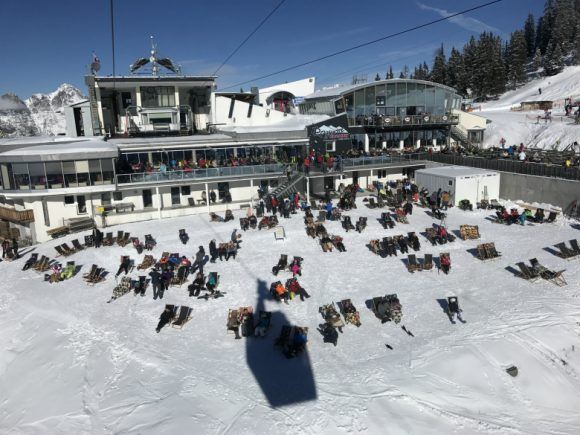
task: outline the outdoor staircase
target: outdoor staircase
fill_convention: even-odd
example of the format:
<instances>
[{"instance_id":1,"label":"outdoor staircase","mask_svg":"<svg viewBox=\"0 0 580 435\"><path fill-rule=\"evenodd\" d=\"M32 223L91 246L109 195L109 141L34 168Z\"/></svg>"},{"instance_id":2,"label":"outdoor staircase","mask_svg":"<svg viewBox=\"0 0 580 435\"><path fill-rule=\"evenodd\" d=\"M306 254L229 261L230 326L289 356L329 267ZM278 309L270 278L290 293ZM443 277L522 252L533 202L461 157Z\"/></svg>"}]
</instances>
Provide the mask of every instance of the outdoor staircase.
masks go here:
<instances>
[{"instance_id":1,"label":"outdoor staircase","mask_svg":"<svg viewBox=\"0 0 580 435\"><path fill-rule=\"evenodd\" d=\"M101 135L101 128L98 111L98 106L97 102L96 89L93 81L92 83L88 84L88 88L90 107L92 127L93 129L93 135L97 136Z\"/></svg>"},{"instance_id":2,"label":"outdoor staircase","mask_svg":"<svg viewBox=\"0 0 580 435\"><path fill-rule=\"evenodd\" d=\"M279 184L270 194L278 198L287 197L289 194L297 192L301 189L303 180L305 180L305 175L299 172L294 172L289 179L285 177L285 181Z\"/></svg>"}]
</instances>

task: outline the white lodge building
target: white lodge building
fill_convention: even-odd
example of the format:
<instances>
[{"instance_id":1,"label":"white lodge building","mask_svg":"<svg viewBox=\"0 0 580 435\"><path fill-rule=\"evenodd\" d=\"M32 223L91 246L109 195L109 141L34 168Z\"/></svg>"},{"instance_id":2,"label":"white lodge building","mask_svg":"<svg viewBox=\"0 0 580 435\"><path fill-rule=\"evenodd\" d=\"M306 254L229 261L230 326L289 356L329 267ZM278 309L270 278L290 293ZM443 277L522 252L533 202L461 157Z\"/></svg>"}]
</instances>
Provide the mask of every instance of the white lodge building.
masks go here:
<instances>
[{"instance_id":1,"label":"white lodge building","mask_svg":"<svg viewBox=\"0 0 580 435\"><path fill-rule=\"evenodd\" d=\"M323 153L357 151L342 159L340 169L328 173L314 167L306 174L298 172L291 183L308 196L354 182L365 188L376 180L385 181L426 165L412 154L397 157L372 152L388 146L381 129L373 125L372 130L347 131L354 124L349 113L304 114L302 104L312 105L315 81L311 78L247 92L217 92L214 76L158 75L160 60L155 74L114 77L90 75L85 78L89 99L66 107L67 136L0 139L0 238L15 237L32 243L44 241L66 232L153 219L159 219L249 206L257 197L257 187L276 187L285 183L287 165L300 165L311 148ZM342 138L318 137L319 132L328 131L341 126ZM442 142L450 140L443 129L438 137ZM444 114L448 110L443 106L435 109ZM377 113L375 117L388 118L388 114ZM370 93L365 99L375 102Z\"/></svg>"}]
</instances>

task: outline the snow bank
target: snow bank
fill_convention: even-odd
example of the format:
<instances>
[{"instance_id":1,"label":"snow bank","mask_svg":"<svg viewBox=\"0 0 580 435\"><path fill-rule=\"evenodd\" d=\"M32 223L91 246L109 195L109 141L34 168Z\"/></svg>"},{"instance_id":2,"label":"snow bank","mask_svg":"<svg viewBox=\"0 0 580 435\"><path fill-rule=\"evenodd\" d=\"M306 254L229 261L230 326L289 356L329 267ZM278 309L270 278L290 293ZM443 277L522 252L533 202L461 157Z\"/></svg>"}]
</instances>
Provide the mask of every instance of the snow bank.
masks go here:
<instances>
[{"instance_id":1,"label":"snow bank","mask_svg":"<svg viewBox=\"0 0 580 435\"><path fill-rule=\"evenodd\" d=\"M365 245L371 239L414 231L421 233L434 222L423 210L416 207L408 225L398 225L392 230L383 230L376 220L383 209L369 210L361 204L350 215L355 222L359 216L368 216L368 228L362 233L345 233L338 222L325 223L329 232L342 235L348 252L323 253L316 241L306 236L301 215L282 221L289 239L277 243L271 231L246 231L237 260L206 265L205 270L219 272L225 297L211 302L189 298L185 287L171 287L162 300L153 300L150 287L145 298L128 294L108 305L120 256L127 253L138 262L142 259L131 247L91 248L67 258L83 268L70 282L49 285L34 271L20 272L24 260L0 263L0 347L1 432L18 434L75 433L285 433L338 434L343 433L448 434L580 433L578 306L580 268L545 251L543 247L580 236L580 232L567 223L506 227L485 219L491 212L450 210L447 222L449 229L458 230L461 224L478 224L483 239L431 247L421 234L421 255L450 251L453 265L449 276L436 271L408 273L401 257L383 259L371 253ZM142 238L150 232L158 241L152 255L158 258L163 251L182 252L191 256L211 239L228 240L240 214L236 213L236 221L218 224L201 215L127 225L120 228ZM313 297L280 305L263 294L274 279L270 270L282 253L304 257L302 284ZM227 309L245 305L262 306L273 312L274 326L265 339L236 339L226 332ZM318 306L350 297L360 312L362 327L346 326L336 348L323 342L315 327L322 322ZM285 322L311 327L307 355L287 361L272 344ZM535 257L552 269L564 269L569 285L560 289L547 282L528 283L508 270L517 262ZM397 324L382 324L364 304L371 297L397 292L403 306L403 323L415 336L406 335ZM157 335L154 328L166 302L193 306L193 318L182 331L166 327ZM451 324L437 301L455 293L460 299L466 324ZM504 256L492 263L482 263L469 252L479 243L493 241ZM106 267L109 274L105 282L89 288L81 278L94 262ZM72 240L71 236L25 250L55 256L54 245ZM180 244L177 231L184 227L192 238L186 247ZM519 377L511 378L504 370L513 363L519 367ZM288 279L285 271L277 279Z\"/></svg>"}]
</instances>

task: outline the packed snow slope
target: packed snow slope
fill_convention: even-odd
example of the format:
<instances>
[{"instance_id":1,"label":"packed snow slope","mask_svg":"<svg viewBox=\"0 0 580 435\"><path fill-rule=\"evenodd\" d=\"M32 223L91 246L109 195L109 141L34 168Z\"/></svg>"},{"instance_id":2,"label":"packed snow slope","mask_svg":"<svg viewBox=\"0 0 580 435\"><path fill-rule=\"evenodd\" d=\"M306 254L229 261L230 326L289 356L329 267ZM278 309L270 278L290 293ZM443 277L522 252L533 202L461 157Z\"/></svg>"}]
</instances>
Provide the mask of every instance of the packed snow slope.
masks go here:
<instances>
[{"instance_id":1,"label":"packed snow slope","mask_svg":"<svg viewBox=\"0 0 580 435\"><path fill-rule=\"evenodd\" d=\"M576 141L580 141L580 126L574 124L573 119L564 117L563 103L566 98L580 99L580 66L571 66L564 69L562 73L556 75L535 80L515 90L506 92L498 100L481 104L481 110L473 113L486 117L492 121L486 128L484 147L500 146L500 139L505 138L508 145L523 143L529 147L548 149L561 149ZM510 111L510 107L519 107L520 103L526 101L553 101L555 106L551 123L546 123L542 119L538 124L537 115L543 116L543 112L539 111L518 112ZM543 90L539 95L539 88Z\"/></svg>"},{"instance_id":2,"label":"packed snow slope","mask_svg":"<svg viewBox=\"0 0 580 435\"><path fill-rule=\"evenodd\" d=\"M237 259L205 265L205 272L218 271L225 297L208 301L188 297L186 286L169 288L162 300L153 300L150 287L144 297L128 294L108 304L121 254L129 254L138 264L142 259L132 247L89 248L68 258L83 267L71 281L48 285L37 272L20 270L25 260L0 263L0 347L0 432L8 434L170 434L174 433L259 434L338 434L343 433L402 434L580 434L580 306L580 260L568 262L543 249L561 241L580 237L579 227L559 219L555 224L504 226L488 221L489 211L464 212L453 208L446 223L454 231L462 224L479 225L482 239L431 247L422 234L420 255L450 251L453 266L448 276L436 270L408 273L402 257L379 258L365 246L372 239L415 231L421 233L435 222L424 210L416 207L408 223L385 231L377 221L382 209L369 210L359 201L359 208L349 213L354 223L361 216L368 216L368 226L361 235L353 231L345 233L339 222L326 222L327 231L343 236L347 252L323 253L317 241L306 236L302 213L282 222L289 238L275 242L272 230L246 231ZM158 243L152 254L158 259L163 251L193 254L212 239L227 241L238 224L237 220L226 223L210 223L206 215L126 225L120 228L143 239L144 234L152 233ZM291 277L284 271L276 279L270 271L282 253L304 257L302 284L312 296L303 303L297 298L286 305L275 302L266 294L271 281ZM318 306L350 297L362 316L360 329L348 324L335 347L324 343L316 328L322 321ZM273 311L273 326L266 337L236 339L225 331L228 309L248 305ZM289 361L273 345L283 323L310 327L307 353ZM564 269L568 285L560 288L544 280L532 284L514 275L510 268L533 257L549 268ZM370 298L396 292L403 306L402 324L381 323L365 305ZM192 306L193 318L182 330L166 327L158 335L154 329L166 303ZM451 324L437 300L457 294L467 323ZM493 241L503 256L496 261L483 263L470 252L479 243ZM110 271L105 282L89 288L81 278L95 262ZM71 236L25 250L55 256L54 245L72 241ZM178 230L185 227L191 239L185 247L178 240ZM520 374L513 379L504 370L514 363ZM415 337L401 330L403 324Z\"/></svg>"}]
</instances>

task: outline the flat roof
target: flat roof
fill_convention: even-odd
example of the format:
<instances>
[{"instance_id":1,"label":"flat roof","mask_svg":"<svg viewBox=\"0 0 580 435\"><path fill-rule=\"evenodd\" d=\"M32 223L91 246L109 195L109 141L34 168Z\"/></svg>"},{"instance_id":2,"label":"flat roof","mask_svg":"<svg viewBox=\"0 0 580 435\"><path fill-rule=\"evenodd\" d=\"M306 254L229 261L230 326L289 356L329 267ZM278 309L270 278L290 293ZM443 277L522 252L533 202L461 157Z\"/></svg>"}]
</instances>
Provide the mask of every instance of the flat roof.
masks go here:
<instances>
[{"instance_id":1,"label":"flat roof","mask_svg":"<svg viewBox=\"0 0 580 435\"><path fill-rule=\"evenodd\" d=\"M497 172L484 169L462 166L451 165L449 166L445 166L422 169L415 171L416 174L432 175L436 176L447 177L464 177L466 176L500 174Z\"/></svg>"},{"instance_id":2,"label":"flat roof","mask_svg":"<svg viewBox=\"0 0 580 435\"><path fill-rule=\"evenodd\" d=\"M345 85L337 86L317 91L311 94L304 96L304 100L311 100L319 98L327 98L336 97L355 90L364 88L369 86L393 83L409 82L414 83L419 83L442 88L457 94L457 90L448 86L433 82L423 80L407 79L394 78L394 79L381 80L351 85Z\"/></svg>"},{"instance_id":3,"label":"flat roof","mask_svg":"<svg viewBox=\"0 0 580 435\"><path fill-rule=\"evenodd\" d=\"M36 162L69 160L87 158L111 158L118 156L118 148L113 144L111 144L101 138L72 138L68 137L46 138L33 138L20 138L16 140L6 139L0 140L0 162Z\"/></svg>"}]
</instances>

